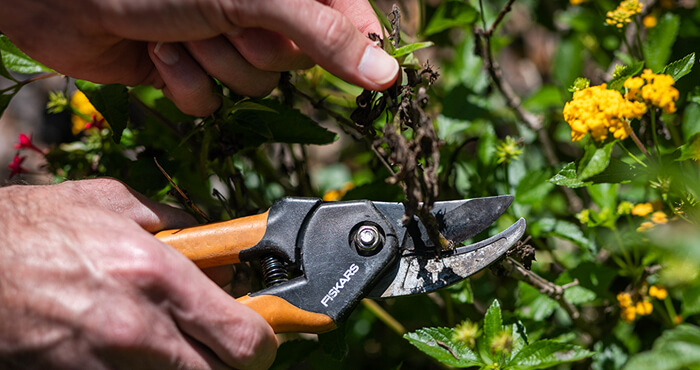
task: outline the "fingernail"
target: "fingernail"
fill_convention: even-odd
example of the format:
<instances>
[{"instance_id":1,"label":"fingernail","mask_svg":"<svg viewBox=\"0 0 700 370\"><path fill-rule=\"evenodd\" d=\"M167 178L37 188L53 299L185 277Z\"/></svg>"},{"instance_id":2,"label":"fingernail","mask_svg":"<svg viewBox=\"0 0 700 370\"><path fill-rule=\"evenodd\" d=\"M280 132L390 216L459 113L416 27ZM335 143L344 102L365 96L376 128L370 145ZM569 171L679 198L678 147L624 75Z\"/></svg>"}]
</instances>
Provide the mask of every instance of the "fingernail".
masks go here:
<instances>
[{"instance_id":1,"label":"fingernail","mask_svg":"<svg viewBox=\"0 0 700 370\"><path fill-rule=\"evenodd\" d=\"M164 64L169 65L175 65L179 60L179 52L174 44L170 43L158 42L154 48L154 53Z\"/></svg>"},{"instance_id":2,"label":"fingernail","mask_svg":"<svg viewBox=\"0 0 700 370\"><path fill-rule=\"evenodd\" d=\"M366 78L378 84L382 85L393 80L397 75L399 68L398 62L396 60L381 49L372 45L368 45L365 50L358 67L359 72Z\"/></svg>"}]
</instances>

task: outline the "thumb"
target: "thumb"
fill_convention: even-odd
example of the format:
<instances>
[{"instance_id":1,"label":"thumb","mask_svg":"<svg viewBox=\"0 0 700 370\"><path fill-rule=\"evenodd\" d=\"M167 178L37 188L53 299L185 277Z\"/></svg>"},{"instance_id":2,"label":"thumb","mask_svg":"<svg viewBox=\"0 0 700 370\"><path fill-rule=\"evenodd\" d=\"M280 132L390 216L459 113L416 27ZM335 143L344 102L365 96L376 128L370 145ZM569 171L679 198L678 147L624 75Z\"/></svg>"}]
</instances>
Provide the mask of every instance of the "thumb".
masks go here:
<instances>
[{"instance_id":1,"label":"thumb","mask_svg":"<svg viewBox=\"0 0 700 370\"><path fill-rule=\"evenodd\" d=\"M360 32L349 18L344 15L349 13L357 23L358 12L365 16L375 16L356 8L348 9L347 2L330 2L341 4L344 14L330 6L324 5L314 0L269 0L269 1L253 1L248 9L251 16L235 21L245 27L261 27L278 32L291 40L315 62L328 71L349 82L371 90L383 90L391 86L398 76L399 68L398 62Z\"/></svg>"}]
</instances>

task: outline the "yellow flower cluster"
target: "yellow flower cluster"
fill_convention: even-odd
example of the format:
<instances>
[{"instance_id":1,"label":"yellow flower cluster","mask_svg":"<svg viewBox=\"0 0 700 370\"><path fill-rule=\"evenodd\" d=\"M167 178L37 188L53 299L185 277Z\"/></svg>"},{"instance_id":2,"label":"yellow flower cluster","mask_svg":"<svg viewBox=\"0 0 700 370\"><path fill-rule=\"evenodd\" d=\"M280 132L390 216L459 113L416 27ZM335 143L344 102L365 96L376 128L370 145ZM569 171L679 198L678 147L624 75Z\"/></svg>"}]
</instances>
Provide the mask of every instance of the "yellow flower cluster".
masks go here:
<instances>
[{"instance_id":1,"label":"yellow flower cluster","mask_svg":"<svg viewBox=\"0 0 700 370\"><path fill-rule=\"evenodd\" d=\"M645 217L651 214L649 221L642 222L637 229L638 232L645 232L651 230L655 225L660 224L666 224L668 221L668 216L662 211L658 211L654 212L654 206L650 203L642 203L634 206L630 214L641 217Z\"/></svg>"},{"instance_id":2,"label":"yellow flower cluster","mask_svg":"<svg viewBox=\"0 0 700 370\"><path fill-rule=\"evenodd\" d=\"M606 23L610 25L614 26L618 28L623 28L627 24L631 22L631 18L635 15L640 13L642 9L642 4L637 1L639 0L623 0L618 6L615 10L610 11L605 15L607 16Z\"/></svg>"},{"instance_id":3,"label":"yellow flower cluster","mask_svg":"<svg viewBox=\"0 0 700 370\"><path fill-rule=\"evenodd\" d=\"M617 295L618 304L621 309L621 320L628 322L632 322L639 316L645 316L651 314L653 311L653 306L649 299L650 297L661 300L665 299L669 295L666 289L659 286L653 285L646 291L642 290L639 294L639 298L635 301L629 292L622 292Z\"/></svg>"},{"instance_id":4,"label":"yellow flower cluster","mask_svg":"<svg viewBox=\"0 0 700 370\"><path fill-rule=\"evenodd\" d=\"M481 331L478 324L471 321L467 319L455 327L453 331L452 340L456 342L461 342L467 344L470 348L476 346L476 339L481 335Z\"/></svg>"},{"instance_id":5,"label":"yellow flower cluster","mask_svg":"<svg viewBox=\"0 0 700 370\"><path fill-rule=\"evenodd\" d=\"M607 89L606 83L598 86L589 87L575 92L572 101L566 103L563 113L565 119L572 129L572 141L580 141L589 131L595 140L601 141L607 138L608 133L612 133L613 137L621 140L627 138L631 131L629 121L633 118L640 118L646 111L646 104L628 101L617 91Z\"/></svg>"},{"instance_id":6,"label":"yellow flower cluster","mask_svg":"<svg viewBox=\"0 0 700 370\"><path fill-rule=\"evenodd\" d=\"M633 77L626 80L623 86L628 89L625 97L630 100L643 102L661 108L668 114L676 111L675 101L679 99L679 91L673 86L675 81L670 75L662 74L654 74L649 68L643 71L640 77Z\"/></svg>"}]
</instances>

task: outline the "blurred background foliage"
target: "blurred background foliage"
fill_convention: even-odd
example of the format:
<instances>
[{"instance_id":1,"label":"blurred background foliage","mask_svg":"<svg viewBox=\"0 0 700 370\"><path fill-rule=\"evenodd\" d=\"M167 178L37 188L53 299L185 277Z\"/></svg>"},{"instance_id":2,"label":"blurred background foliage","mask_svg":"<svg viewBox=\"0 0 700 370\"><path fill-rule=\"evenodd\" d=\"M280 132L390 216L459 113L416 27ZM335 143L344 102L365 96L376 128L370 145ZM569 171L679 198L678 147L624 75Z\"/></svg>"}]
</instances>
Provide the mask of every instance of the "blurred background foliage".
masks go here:
<instances>
[{"instance_id":1,"label":"blurred background foliage","mask_svg":"<svg viewBox=\"0 0 700 370\"><path fill-rule=\"evenodd\" d=\"M700 278L700 234L697 203L700 192L700 73L696 67L700 34L700 11L695 0L645 0L638 9L636 1L586 0L447 1L407 0L397 2L401 15L401 45L430 46L399 57L405 67L432 64L441 77L427 89L430 101L426 108L439 139L440 162L437 177L440 201L513 193L515 200L508 212L486 233L495 234L523 216L528 221L527 242L537 253L530 271L521 265L531 258L510 258L458 285L430 294L361 304L341 329L324 335L284 334L274 368L393 368L414 369L471 366L495 368L692 368L700 366ZM339 80L318 67L285 75L278 89L267 99L246 99L219 87L225 103L213 117L186 117L157 90L147 87L104 86L66 79L33 62L2 37L0 44L4 65L0 107L4 110L20 88L50 76L55 80L44 120L63 128L60 135L47 135L56 128L29 133L13 147L8 176L28 182L114 176L155 200L198 206L201 222L257 214L282 196L321 197L328 201L363 199L403 202L405 193L392 181L381 131L392 113L382 112L372 124L376 137L361 131L350 117L363 90ZM671 86L656 92L674 102L672 111L647 98L638 98L646 113L620 121L627 135L572 141L572 123L564 119L564 106L604 83L622 99L632 90L625 82L643 73L672 76ZM237 266L239 283L231 288L236 294L257 286L254 267ZM392 2L376 0L373 4L388 30ZM473 362L454 362L460 356L474 356ZM614 104L606 97L595 110ZM584 129L593 131L591 120L582 120ZM184 198L173 191L175 185L187 194Z\"/></svg>"}]
</instances>

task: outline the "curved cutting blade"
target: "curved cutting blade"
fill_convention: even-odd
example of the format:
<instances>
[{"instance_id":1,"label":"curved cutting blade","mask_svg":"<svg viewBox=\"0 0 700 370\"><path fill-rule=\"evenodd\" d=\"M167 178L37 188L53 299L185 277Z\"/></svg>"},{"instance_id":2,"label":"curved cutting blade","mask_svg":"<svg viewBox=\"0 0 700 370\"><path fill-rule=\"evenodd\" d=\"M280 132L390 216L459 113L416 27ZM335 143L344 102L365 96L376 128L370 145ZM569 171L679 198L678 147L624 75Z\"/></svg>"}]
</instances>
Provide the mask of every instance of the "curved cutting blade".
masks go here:
<instances>
[{"instance_id":1,"label":"curved cutting blade","mask_svg":"<svg viewBox=\"0 0 700 370\"><path fill-rule=\"evenodd\" d=\"M471 245L457 248L452 251L443 253L440 257L427 255L422 253L409 253L400 257L395 267L383 276L367 296L369 298L383 298L431 292L462 280L481 270L499 258L519 240L525 231L526 223L522 218L506 230L490 238Z\"/></svg>"}]
</instances>

